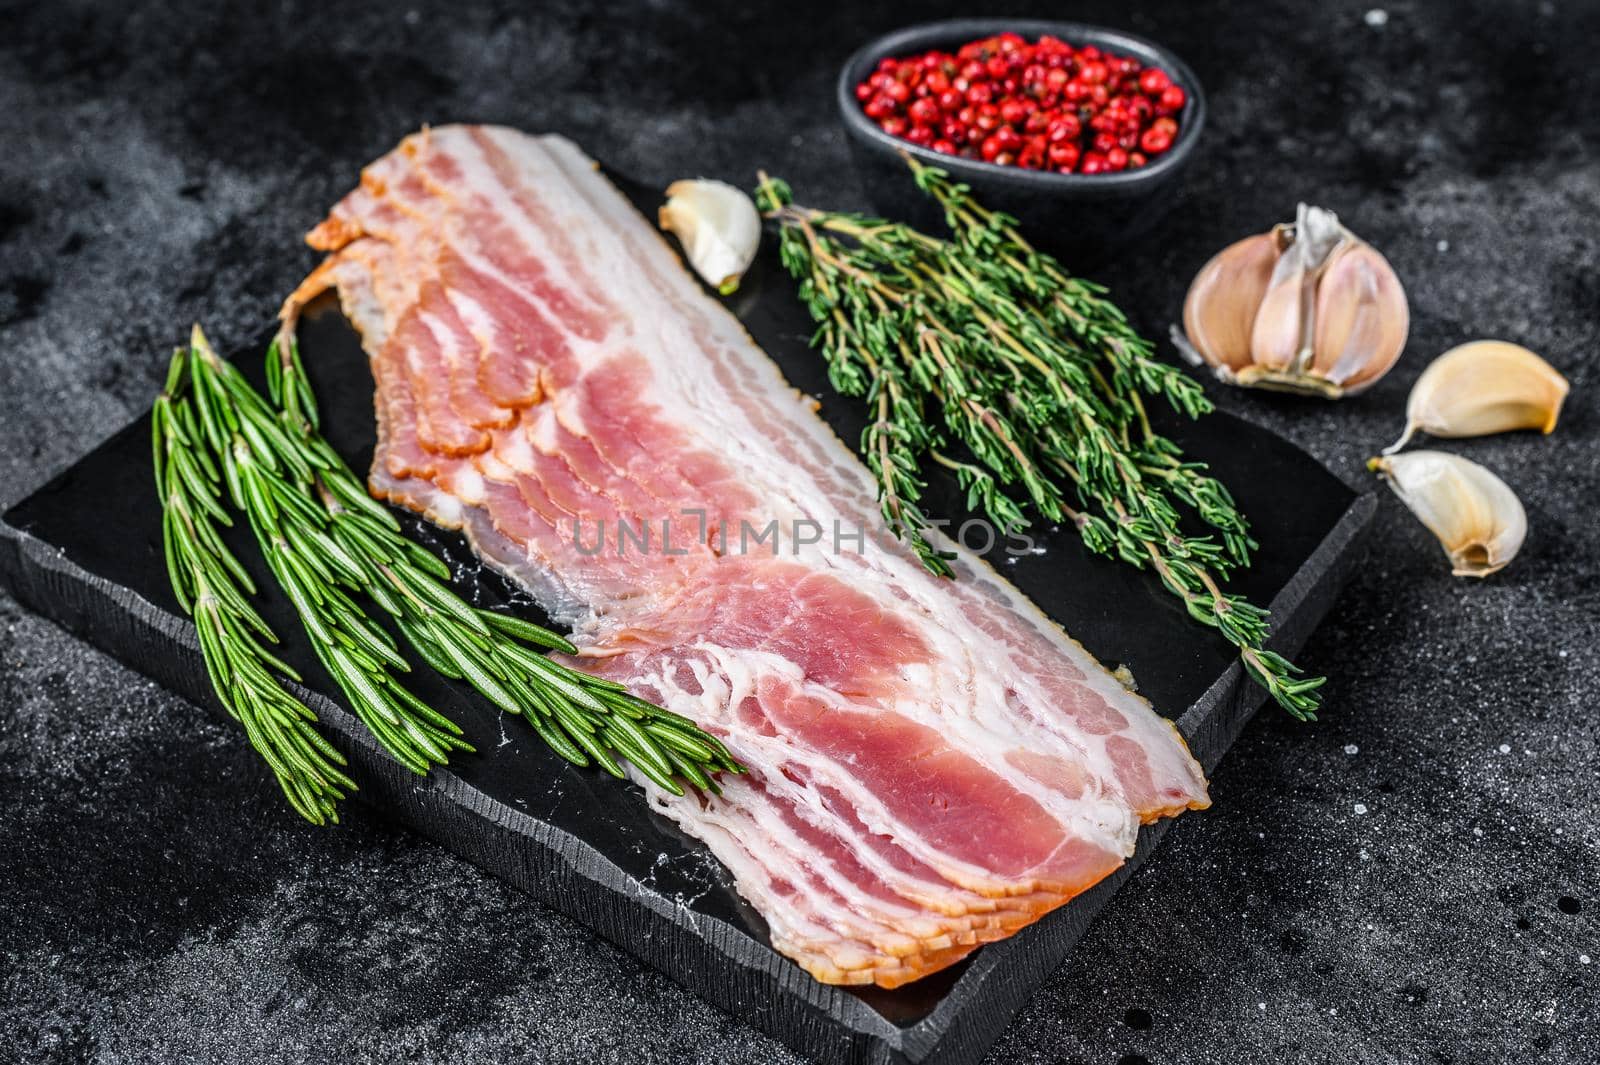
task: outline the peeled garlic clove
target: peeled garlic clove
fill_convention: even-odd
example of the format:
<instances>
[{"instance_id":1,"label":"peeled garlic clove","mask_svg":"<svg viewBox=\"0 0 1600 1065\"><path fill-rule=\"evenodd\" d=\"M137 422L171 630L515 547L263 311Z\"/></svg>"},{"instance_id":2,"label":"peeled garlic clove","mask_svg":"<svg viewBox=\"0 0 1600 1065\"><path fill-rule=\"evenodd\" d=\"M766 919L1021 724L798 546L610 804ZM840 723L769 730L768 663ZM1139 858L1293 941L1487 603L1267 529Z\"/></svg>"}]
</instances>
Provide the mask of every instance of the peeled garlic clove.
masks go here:
<instances>
[{"instance_id":1,"label":"peeled garlic clove","mask_svg":"<svg viewBox=\"0 0 1600 1065\"><path fill-rule=\"evenodd\" d=\"M1263 233L1235 242L1209 260L1192 283L1185 300L1183 318L1184 333L1195 351L1189 353L1192 361L1209 363L1221 377L1250 365L1251 334L1258 309L1266 293L1280 251L1275 233Z\"/></svg>"},{"instance_id":2,"label":"peeled garlic clove","mask_svg":"<svg viewBox=\"0 0 1600 1065\"><path fill-rule=\"evenodd\" d=\"M1485 577L1500 570L1515 557L1525 538L1527 527L1526 513L1518 498L1501 479L1477 463L1443 452L1424 450L1371 459L1369 468L1383 475L1400 499L1439 540L1451 562L1455 576Z\"/></svg>"},{"instance_id":3,"label":"peeled garlic clove","mask_svg":"<svg viewBox=\"0 0 1600 1065\"><path fill-rule=\"evenodd\" d=\"M723 182L705 179L679 180L666 189L668 200L658 211L659 226L678 237L689 263L701 277L724 295L731 294L754 259L760 241L761 221L755 204L741 189Z\"/></svg>"},{"instance_id":4,"label":"peeled garlic clove","mask_svg":"<svg viewBox=\"0 0 1600 1065\"><path fill-rule=\"evenodd\" d=\"M1435 360L1417 380L1408 399L1406 432L1385 453L1399 451L1417 431L1444 438L1472 437L1520 429L1538 429L1547 435L1555 428L1570 383L1538 355L1523 347L1503 341L1484 340L1457 346Z\"/></svg>"},{"instance_id":5,"label":"peeled garlic clove","mask_svg":"<svg viewBox=\"0 0 1600 1065\"><path fill-rule=\"evenodd\" d=\"M1371 246L1354 240L1337 249L1317 285L1310 372L1340 389L1344 395L1354 394L1370 386L1390 370L1404 348L1409 328L1409 308L1398 278L1387 260Z\"/></svg>"}]
</instances>

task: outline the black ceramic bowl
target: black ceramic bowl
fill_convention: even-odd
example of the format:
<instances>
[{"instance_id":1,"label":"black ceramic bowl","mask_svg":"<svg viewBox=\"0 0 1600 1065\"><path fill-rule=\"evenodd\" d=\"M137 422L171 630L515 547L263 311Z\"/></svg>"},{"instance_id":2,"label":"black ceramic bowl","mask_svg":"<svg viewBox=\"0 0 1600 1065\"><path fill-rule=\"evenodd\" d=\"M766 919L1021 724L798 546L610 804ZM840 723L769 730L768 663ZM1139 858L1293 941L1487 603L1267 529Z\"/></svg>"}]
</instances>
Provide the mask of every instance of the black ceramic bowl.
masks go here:
<instances>
[{"instance_id":1,"label":"black ceramic bowl","mask_svg":"<svg viewBox=\"0 0 1600 1065\"><path fill-rule=\"evenodd\" d=\"M869 194L882 212L921 221L938 216L928 210L906 174L901 151L941 168L972 187L980 202L1019 216L1032 232L1039 226L1066 227L1053 241L1073 258L1099 258L1108 247L1147 229L1171 204L1178 178L1193 157L1206 120L1205 94L1194 71L1173 52L1144 38L1118 30L1064 21L995 18L948 20L912 26L875 39L857 51L843 66L836 87L837 103L857 159L867 175ZM966 42L1009 31L1033 41L1048 33L1076 47L1090 44L1165 70L1187 93L1187 102L1179 117L1179 132L1170 149L1141 169L1096 175L1065 174L1000 165L943 154L887 134L864 114L854 87L871 75L882 58L908 56L936 48L954 50Z\"/></svg>"}]
</instances>

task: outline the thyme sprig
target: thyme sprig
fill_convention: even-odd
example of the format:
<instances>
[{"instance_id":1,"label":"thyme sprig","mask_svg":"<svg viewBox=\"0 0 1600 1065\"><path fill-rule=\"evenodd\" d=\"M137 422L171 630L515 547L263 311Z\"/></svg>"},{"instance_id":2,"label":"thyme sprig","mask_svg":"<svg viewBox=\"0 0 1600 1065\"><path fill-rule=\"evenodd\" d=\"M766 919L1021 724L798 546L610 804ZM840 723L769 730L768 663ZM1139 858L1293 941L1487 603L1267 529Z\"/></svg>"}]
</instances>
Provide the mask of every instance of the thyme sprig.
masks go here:
<instances>
[{"instance_id":1,"label":"thyme sprig","mask_svg":"<svg viewBox=\"0 0 1600 1065\"><path fill-rule=\"evenodd\" d=\"M1190 418L1213 409L1197 382L1157 357L1100 287L1077 278L1024 239L1010 216L984 208L944 172L908 158L916 184L942 208L950 234L939 238L885 219L798 206L787 184L762 173L756 192L759 208L779 226L781 259L818 327L814 339L837 391L867 400L870 417L860 450L878 481L883 519L933 573L951 576L950 556L932 542L922 504L924 459L951 471L967 494L967 505L1006 531L1027 525L1029 510L1050 522L1071 522L1088 550L1155 572L1192 618L1216 629L1237 648L1247 672L1296 718L1314 719L1324 678L1307 676L1264 645L1269 633L1268 613L1219 585L1257 546L1228 489L1151 426L1146 400L1158 399ZM1195 517L1209 531L1196 535L1187 528Z\"/></svg>"},{"instance_id":2,"label":"thyme sprig","mask_svg":"<svg viewBox=\"0 0 1600 1065\"><path fill-rule=\"evenodd\" d=\"M179 602L194 616L213 685L275 772L294 808L316 824L336 819L335 803L355 786L338 768L345 762L314 728L315 714L280 688L277 678L300 679L262 644L276 639L247 599L255 591L244 568L222 542L216 526L230 523L221 496L245 514L270 571L294 607L319 660L370 734L398 762L420 775L456 751L472 751L459 726L412 693L400 680L412 667L396 638L357 601L365 599L389 617L411 653L438 672L467 684L508 713L523 715L555 753L580 766L594 764L621 778L623 759L667 791L682 794L682 781L715 791L715 773L742 770L721 743L688 720L629 694L621 685L553 661L541 651L577 652L566 637L521 619L471 606L449 588L450 568L403 535L398 523L317 431L317 406L292 341L275 343L268 352L268 398L255 390L235 367L218 357L197 326L189 347L175 353L167 385L155 408L155 463L163 506L169 570Z\"/></svg>"}]
</instances>

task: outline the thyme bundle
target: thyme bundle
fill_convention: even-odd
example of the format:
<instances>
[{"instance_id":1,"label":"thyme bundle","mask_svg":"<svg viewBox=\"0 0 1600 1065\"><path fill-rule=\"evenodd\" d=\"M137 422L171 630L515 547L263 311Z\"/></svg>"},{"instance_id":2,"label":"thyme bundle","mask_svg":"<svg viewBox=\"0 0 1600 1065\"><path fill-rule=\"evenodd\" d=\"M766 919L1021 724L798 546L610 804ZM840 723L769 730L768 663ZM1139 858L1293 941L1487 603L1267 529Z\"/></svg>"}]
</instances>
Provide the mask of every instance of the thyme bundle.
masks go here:
<instances>
[{"instance_id":1,"label":"thyme bundle","mask_svg":"<svg viewBox=\"0 0 1600 1065\"><path fill-rule=\"evenodd\" d=\"M1099 286L1070 275L1056 260L1031 246L1006 214L985 209L943 171L906 157L918 187L942 207L950 236L936 237L885 219L797 206L787 184L762 173L756 192L758 207L779 226L781 259L818 328L812 342L824 356L833 388L870 405L860 449L878 482L883 519L932 573L950 577L949 557L928 538L929 520L921 508L924 460L952 471L967 494L967 505L1004 530L1026 526L1028 509L1048 521L1071 523L1089 551L1154 571L1195 620L1216 629L1236 648L1247 672L1296 718L1314 719L1325 677L1307 677L1284 657L1267 649L1268 612L1219 586L1257 545L1226 487L1151 426L1145 400L1156 397L1190 418L1213 409L1197 382L1158 358ZM1186 517L1197 518L1209 531L1196 536L1184 528Z\"/></svg>"},{"instance_id":2,"label":"thyme bundle","mask_svg":"<svg viewBox=\"0 0 1600 1065\"><path fill-rule=\"evenodd\" d=\"M449 588L450 568L402 534L399 525L317 431L317 406L292 341L275 341L267 356L269 398L256 391L237 369L217 356L197 326L187 349L178 349L154 409L154 463L164 514L164 540L169 572L179 604L193 616L214 690L274 772L292 807L316 824L337 820L336 803L354 788L338 752L315 730L315 713L283 690L278 679L300 680L294 670L266 648L278 639L248 601L255 590L246 570L223 542L218 526L232 524L221 498L244 513L273 577L290 599L319 660L370 734L403 766L421 775L459 751L472 751L459 726L418 698L399 680L412 666L394 637L357 601L364 598L389 617L413 654L442 675L465 682L501 709L523 716L553 751L578 766L594 764L620 778L622 758L666 791L682 794L682 781L715 791L715 773L741 770L721 743L686 719L631 695L621 685L554 662L542 650L577 651L563 636L526 621L469 605Z\"/></svg>"}]
</instances>

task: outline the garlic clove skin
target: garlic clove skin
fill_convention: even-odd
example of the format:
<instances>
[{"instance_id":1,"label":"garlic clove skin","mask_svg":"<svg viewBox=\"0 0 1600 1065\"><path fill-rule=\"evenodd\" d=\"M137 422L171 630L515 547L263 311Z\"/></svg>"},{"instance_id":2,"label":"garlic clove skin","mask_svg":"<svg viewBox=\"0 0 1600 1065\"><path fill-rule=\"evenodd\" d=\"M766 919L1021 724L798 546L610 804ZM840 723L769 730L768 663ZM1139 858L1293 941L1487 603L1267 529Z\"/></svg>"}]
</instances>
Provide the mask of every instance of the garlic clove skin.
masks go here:
<instances>
[{"instance_id":1,"label":"garlic clove skin","mask_svg":"<svg viewBox=\"0 0 1600 1065\"><path fill-rule=\"evenodd\" d=\"M1517 496L1499 477L1480 465L1448 453L1424 450L1371 459L1368 468L1382 475L1413 514L1439 539L1456 576L1482 578L1493 574L1511 562L1521 548L1527 532L1526 512Z\"/></svg>"},{"instance_id":2,"label":"garlic clove skin","mask_svg":"<svg viewBox=\"0 0 1600 1065\"><path fill-rule=\"evenodd\" d=\"M1259 307L1266 294L1280 252L1275 233L1261 233L1235 242L1211 258L1193 280L1184 303L1183 321L1184 333L1195 350L1190 359L1208 364L1225 380L1231 381L1233 374L1251 364L1251 334Z\"/></svg>"},{"instance_id":3,"label":"garlic clove skin","mask_svg":"<svg viewBox=\"0 0 1600 1065\"><path fill-rule=\"evenodd\" d=\"M677 235L690 264L700 277L724 295L733 293L756 255L761 235L761 220L755 204L743 190L724 182L705 179L675 181L666 191L668 199L658 212L658 222L661 228Z\"/></svg>"},{"instance_id":4,"label":"garlic clove skin","mask_svg":"<svg viewBox=\"0 0 1600 1065\"><path fill-rule=\"evenodd\" d=\"M1258 307L1251 333L1250 351L1251 371L1265 371L1264 375L1293 375L1297 373L1305 338L1308 315L1308 271L1314 273L1315 264L1308 265L1305 254L1294 244L1276 262L1267 290Z\"/></svg>"},{"instance_id":5,"label":"garlic clove skin","mask_svg":"<svg viewBox=\"0 0 1600 1065\"><path fill-rule=\"evenodd\" d=\"M1482 340L1457 346L1436 359L1417 380L1408 399L1406 430L1400 439L1384 451L1389 455L1399 450L1419 431L1438 438L1464 438L1522 429L1537 429L1546 434L1554 430L1570 386L1567 380L1543 359L1525 347L1504 341Z\"/></svg>"},{"instance_id":6,"label":"garlic clove skin","mask_svg":"<svg viewBox=\"0 0 1600 1065\"><path fill-rule=\"evenodd\" d=\"M1325 392L1322 382L1311 379L1317 304L1316 295L1329 262L1356 239L1341 225L1333 212L1299 203L1294 226L1275 229L1284 250L1274 270L1268 292L1259 309L1252 335L1253 368L1240 381L1279 390Z\"/></svg>"},{"instance_id":7,"label":"garlic clove skin","mask_svg":"<svg viewBox=\"0 0 1600 1065\"><path fill-rule=\"evenodd\" d=\"M1314 320L1313 356L1309 372L1338 387L1343 395L1353 395L1371 386L1392 368L1404 348L1409 330L1409 307L1398 278L1388 261L1370 245L1354 240L1336 250L1317 286Z\"/></svg>"}]
</instances>

